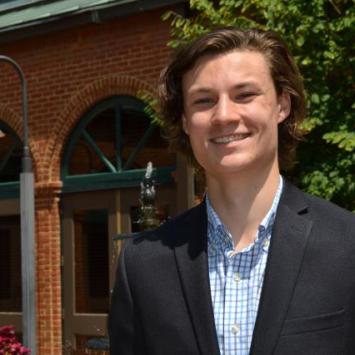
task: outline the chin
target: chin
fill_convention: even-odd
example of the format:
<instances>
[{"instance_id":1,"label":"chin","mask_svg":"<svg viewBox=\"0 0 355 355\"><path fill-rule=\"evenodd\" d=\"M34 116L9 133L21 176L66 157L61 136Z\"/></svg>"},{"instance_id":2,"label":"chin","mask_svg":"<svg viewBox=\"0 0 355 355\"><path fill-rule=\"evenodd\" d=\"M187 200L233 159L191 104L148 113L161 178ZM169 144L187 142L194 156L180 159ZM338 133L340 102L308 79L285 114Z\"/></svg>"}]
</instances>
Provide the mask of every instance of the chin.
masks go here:
<instances>
[{"instance_id":1,"label":"chin","mask_svg":"<svg viewBox=\"0 0 355 355\"><path fill-rule=\"evenodd\" d=\"M220 160L216 165L218 165L221 169L226 170L234 170L239 171L254 165L258 162L257 161L256 157L252 156L243 156L239 155L237 156L227 156Z\"/></svg>"},{"instance_id":2,"label":"chin","mask_svg":"<svg viewBox=\"0 0 355 355\"><path fill-rule=\"evenodd\" d=\"M211 163L211 162L203 164L203 162L201 165L207 173L216 177L221 176L233 174L238 174L247 173L254 174L260 170L264 170L263 167L271 167L272 165L273 159L265 159L265 157L257 157L255 156L243 157L237 157L225 157L221 160L216 162Z\"/></svg>"},{"instance_id":3,"label":"chin","mask_svg":"<svg viewBox=\"0 0 355 355\"><path fill-rule=\"evenodd\" d=\"M248 164L218 164L216 165L210 166L205 169L206 173L209 174L216 176L216 177L226 175L234 174L238 174L251 170L252 165Z\"/></svg>"}]
</instances>

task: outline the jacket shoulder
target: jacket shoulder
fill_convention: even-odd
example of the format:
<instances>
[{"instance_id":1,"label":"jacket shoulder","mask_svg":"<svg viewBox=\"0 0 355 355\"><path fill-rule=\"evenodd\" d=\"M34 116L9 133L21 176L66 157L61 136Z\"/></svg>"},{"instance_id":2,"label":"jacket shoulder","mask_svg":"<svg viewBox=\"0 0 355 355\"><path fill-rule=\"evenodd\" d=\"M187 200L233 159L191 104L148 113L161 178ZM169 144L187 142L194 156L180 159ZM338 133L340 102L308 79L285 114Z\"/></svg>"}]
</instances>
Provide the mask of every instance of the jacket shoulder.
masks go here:
<instances>
[{"instance_id":1,"label":"jacket shoulder","mask_svg":"<svg viewBox=\"0 0 355 355\"><path fill-rule=\"evenodd\" d=\"M350 224L355 225L355 214L331 202L316 196L311 195L305 193L306 198L309 202L310 208L311 213L319 215L320 218L328 218L332 220L336 220L342 223Z\"/></svg>"},{"instance_id":2,"label":"jacket shoulder","mask_svg":"<svg viewBox=\"0 0 355 355\"><path fill-rule=\"evenodd\" d=\"M320 223L325 227L329 227L330 229L347 230L355 234L355 214L331 202L319 197L303 192L293 185L286 182L284 198L284 203L292 209L296 209L300 214L307 215L316 223Z\"/></svg>"}]
</instances>

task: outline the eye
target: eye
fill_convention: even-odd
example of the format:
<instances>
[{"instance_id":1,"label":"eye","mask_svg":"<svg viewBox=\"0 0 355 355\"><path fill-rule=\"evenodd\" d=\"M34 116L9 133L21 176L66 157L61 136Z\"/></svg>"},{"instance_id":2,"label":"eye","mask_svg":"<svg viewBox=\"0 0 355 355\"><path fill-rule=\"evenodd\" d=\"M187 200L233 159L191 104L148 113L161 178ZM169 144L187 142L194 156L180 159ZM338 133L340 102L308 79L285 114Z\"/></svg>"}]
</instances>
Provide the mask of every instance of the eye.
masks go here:
<instances>
[{"instance_id":1,"label":"eye","mask_svg":"<svg viewBox=\"0 0 355 355\"><path fill-rule=\"evenodd\" d=\"M212 98L204 97L200 97L202 98L198 98L193 101L193 104L196 105L204 105L213 103L213 99Z\"/></svg>"},{"instance_id":2,"label":"eye","mask_svg":"<svg viewBox=\"0 0 355 355\"><path fill-rule=\"evenodd\" d=\"M244 92L237 94L236 97L235 96L236 101L244 102L248 102L252 100L257 94L258 93L252 92Z\"/></svg>"}]
</instances>

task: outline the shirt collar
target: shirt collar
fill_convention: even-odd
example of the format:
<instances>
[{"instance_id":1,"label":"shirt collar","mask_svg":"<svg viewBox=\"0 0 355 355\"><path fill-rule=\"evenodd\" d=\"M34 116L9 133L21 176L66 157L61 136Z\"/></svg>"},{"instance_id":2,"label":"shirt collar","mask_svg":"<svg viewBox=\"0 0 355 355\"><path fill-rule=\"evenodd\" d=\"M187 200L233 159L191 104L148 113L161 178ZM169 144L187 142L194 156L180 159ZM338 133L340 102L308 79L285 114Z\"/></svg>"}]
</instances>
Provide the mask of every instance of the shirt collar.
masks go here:
<instances>
[{"instance_id":1,"label":"shirt collar","mask_svg":"<svg viewBox=\"0 0 355 355\"><path fill-rule=\"evenodd\" d=\"M207 194L206 195L206 205L208 221L208 228L210 232L208 235L208 241L209 245L213 245L218 248L223 247L224 250L227 245L233 248L232 241L232 237L226 226L223 223L216 212L213 208ZM284 185L282 176L280 176L278 187L273 200L271 207L259 225L257 237L254 243L253 243L242 251L247 251L251 249L255 244L258 244L266 238L270 239L271 235L271 229L272 229L276 214L276 212L280 199L282 191Z\"/></svg>"}]
</instances>

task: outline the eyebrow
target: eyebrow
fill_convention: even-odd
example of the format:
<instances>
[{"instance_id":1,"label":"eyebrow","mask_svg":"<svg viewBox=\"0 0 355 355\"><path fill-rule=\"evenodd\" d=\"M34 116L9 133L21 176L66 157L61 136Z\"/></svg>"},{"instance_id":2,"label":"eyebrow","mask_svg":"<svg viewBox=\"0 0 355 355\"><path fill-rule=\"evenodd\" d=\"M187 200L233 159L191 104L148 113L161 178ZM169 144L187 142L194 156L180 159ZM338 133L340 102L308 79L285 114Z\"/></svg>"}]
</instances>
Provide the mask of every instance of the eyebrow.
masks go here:
<instances>
[{"instance_id":1,"label":"eyebrow","mask_svg":"<svg viewBox=\"0 0 355 355\"><path fill-rule=\"evenodd\" d=\"M256 87L259 85L255 82L253 81L249 81L247 82L241 83L234 86L233 88L236 89L242 89L248 87L246 88L251 87Z\"/></svg>"},{"instance_id":2,"label":"eyebrow","mask_svg":"<svg viewBox=\"0 0 355 355\"><path fill-rule=\"evenodd\" d=\"M258 84L256 82L252 81L247 81L235 85L231 88L234 89L235 91L235 89L239 90L247 88L257 88L258 86ZM209 93L214 90L213 87L197 87L196 89L192 87L193 88L189 91L187 92L190 94Z\"/></svg>"},{"instance_id":3,"label":"eyebrow","mask_svg":"<svg viewBox=\"0 0 355 355\"><path fill-rule=\"evenodd\" d=\"M198 87L196 88L192 87L192 89L187 91L189 94L207 93L211 92L213 90L212 88L204 87Z\"/></svg>"}]
</instances>

